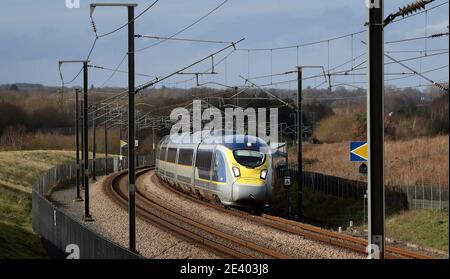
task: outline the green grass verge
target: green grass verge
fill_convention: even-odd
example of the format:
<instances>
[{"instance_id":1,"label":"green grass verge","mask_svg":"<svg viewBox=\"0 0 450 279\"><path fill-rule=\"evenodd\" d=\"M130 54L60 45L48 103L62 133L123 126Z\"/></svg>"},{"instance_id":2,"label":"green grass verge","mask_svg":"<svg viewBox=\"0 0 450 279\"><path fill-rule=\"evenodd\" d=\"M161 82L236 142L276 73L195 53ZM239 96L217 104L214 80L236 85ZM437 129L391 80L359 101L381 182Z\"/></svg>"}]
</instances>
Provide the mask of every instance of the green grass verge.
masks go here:
<instances>
[{"instance_id":1,"label":"green grass verge","mask_svg":"<svg viewBox=\"0 0 450 279\"><path fill-rule=\"evenodd\" d=\"M76 153L67 151L8 151L4 152L0 152L0 259L46 258L47 255L38 236L32 232L31 217L31 186L39 177L41 173L57 165L67 163L72 161Z\"/></svg>"},{"instance_id":2,"label":"green grass verge","mask_svg":"<svg viewBox=\"0 0 450 279\"><path fill-rule=\"evenodd\" d=\"M448 252L449 238L449 217L448 213L440 210L433 210L425 209L423 210L415 210L405 211L389 217L386 222L386 233L387 237L405 242L419 244L423 246L441 250Z\"/></svg>"},{"instance_id":3,"label":"green grass verge","mask_svg":"<svg viewBox=\"0 0 450 279\"><path fill-rule=\"evenodd\" d=\"M12 259L35 258L46 258L46 253L42 246L40 239L32 232L31 223L31 199L30 195L22 192L5 187L0 185L0 259Z\"/></svg>"},{"instance_id":4,"label":"green grass verge","mask_svg":"<svg viewBox=\"0 0 450 279\"><path fill-rule=\"evenodd\" d=\"M437 210L412 210L404 211L394 208L386 208L386 236L391 239L415 244L444 251L448 251L449 236L448 231L449 229L448 212ZM362 230L367 228L364 219L364 209L363 200L359 201L339 198L321 193L314 192L306 187L303 192L303 203L304 215L308 218L320 221L324 223L345 228L349 225L349 221L352 220L357 229ZM273 195L273 214L284 217L288 217L286 191L281 185L275 185ZM294 185L290 190L292 210L294 214L297 208L296 193L296 188ZM367 221L367 208L366 210L366 223Z\"/></svg>"}]
</instances>

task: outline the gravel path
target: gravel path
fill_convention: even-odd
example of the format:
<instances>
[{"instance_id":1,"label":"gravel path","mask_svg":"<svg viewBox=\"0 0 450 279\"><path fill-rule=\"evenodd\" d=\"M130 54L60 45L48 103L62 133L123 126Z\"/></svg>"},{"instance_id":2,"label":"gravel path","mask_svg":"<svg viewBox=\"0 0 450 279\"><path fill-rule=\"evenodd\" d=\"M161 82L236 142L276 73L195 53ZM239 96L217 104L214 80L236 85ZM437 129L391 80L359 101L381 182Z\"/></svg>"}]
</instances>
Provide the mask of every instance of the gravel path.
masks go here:
<instances>
[{"instance_id":1,"label":"gravel path","mask_svg":"<svg viewBox=\"0 0 450 279\"><path fill-rule=\"evenodd\" d=\"M179 195L173 193L160 185L158 177L152 172L139 177L137 183L148 194L149 198L158 198L163 200L173 209L202 223L223 231L254 242L276 250L294 258L324 259L347 259L364 258L364 256L338 247L331 246L296 235L284 232L247 220L229 214L225 214L217 210L201 204L194 203Z\"/></svg>"},{"instance_id":2,"label":"gravel path","mask_svg":"<svg viewBox=\"0 0 450 279\"><path fill-rule=\"evenodd\" d=\"M71 216L80 221L101 235L125 247L128 247L128 213L122 208L113 202L102 189L102 184L107 178L103 177L90 186L91 213L96 222L88 223L82 221L84 206L84 202L74 202L75 192L75 187L69 187L61 188L53 193L52 199L57 205ZM184 259L188 258L199 259L216 259L221 257L201 246L176 237L170 233L144 221L138 217L136 221L136 237L137 249L145 258L168 259Z\"/></svg>"}]
</instances>

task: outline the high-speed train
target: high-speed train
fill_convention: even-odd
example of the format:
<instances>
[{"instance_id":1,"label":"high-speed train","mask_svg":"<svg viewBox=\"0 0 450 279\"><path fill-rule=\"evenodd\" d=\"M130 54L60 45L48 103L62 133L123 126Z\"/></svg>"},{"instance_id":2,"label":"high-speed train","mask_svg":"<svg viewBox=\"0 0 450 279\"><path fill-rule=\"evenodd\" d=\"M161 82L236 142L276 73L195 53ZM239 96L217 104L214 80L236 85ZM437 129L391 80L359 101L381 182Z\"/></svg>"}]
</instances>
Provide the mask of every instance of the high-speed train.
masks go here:
<instances>
[{"instance_id":1,"label":"high-speed train","mask_svg":"<svg viewBox=\"0 0 450 279\"><path fill-rule=\"evenodd\" d=\"M226 206L249 208L256 211L271 205L272 193L272 174L271 157L268 145L261 139L253 136L225 135L208 135L208 142L204 139L188 143L174 143L169 136L164 137L157 146L156 153L156 173L163 180L174 186L179 187L184 191L208 200L219 202ZM194 138L189 134L190 139Z\"/></svg>"}]
</instances>

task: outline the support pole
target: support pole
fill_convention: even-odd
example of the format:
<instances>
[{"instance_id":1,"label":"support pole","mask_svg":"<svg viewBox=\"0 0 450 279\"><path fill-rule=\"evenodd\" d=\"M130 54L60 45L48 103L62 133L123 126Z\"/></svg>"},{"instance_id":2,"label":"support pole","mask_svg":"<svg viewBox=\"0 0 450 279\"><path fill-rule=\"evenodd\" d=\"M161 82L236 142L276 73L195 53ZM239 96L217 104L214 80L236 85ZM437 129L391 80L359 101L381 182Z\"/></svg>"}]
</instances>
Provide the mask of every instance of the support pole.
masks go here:
<instances>
[{"instance_id":1,"label":"support pole","mask_svg":"<svg viewBox=\"0 0 450 279\"><path fill-rule=\"evenodd\" d=\"M297 99L297 125L298 147L298 158L297 164L298 168L297 175L297 219L302 222L303 219L303 211L302 207L303 189L303 183L302 179L303 175L302 164L302 110L302 67L297 67L298 73L298 92Z\"/></svg>"},{"instance_id":2,"label":"support pole","mask_svg":"<svg viewBox=\"0 0 450 279\"><path fill-rule=\"evenodd\" d=\"M156 149L155 138L155 132L154 128L155 129L153 125L152 127L152 150L154 161L155 162L156 162L155 147Z\"/></svg>"},{"instance_id":3,"label":"support pole","mask_svg":"<svg viewBox=\"0 0 450 279\"><path fill-rule=\"evenodd\" d=\"M128 124L129 128L128 137L128 153L129 175L129 249L132 251L136 251L136 223L135 194L136 190L135 181L135 125L135 79L134 72L135 68L134 61L135 57L134 40L134 6L129 6L128 9L128 50L129 93L129 103Z\"/></svg>"},{"instance_id":4,"label":"support pole","mask_svg":"<svg viewBox=\"0 0 450 279\"><path fill-rule=\"evenodd\" d=\"M123 137L122 120L122 115L120 116L119 129L119 142L121 141ZM123 167L123 163L122 161L123 159L122 148L119 143L119 150L120 160L119 168L121 171Z\"/></svg>"},{"instance_id":5,"label":"support pole","mask_svg":"<svg viewBox=\"0 0 450 279\"><path fill-rule=\"evenodd\" d=\"M78 201L82 201L82 199L80 193L80 169L81 171L80 162L80 134L79 130L80 126L80 112L79 93L79 89L75 89L76 100L75 111L76 124L75 122L76 130L76 168L77 166L76 173L76 196L75 200Z\"/></svg>"},{"instance_id":6,"label":"support pole","mask_svg":"<svg viewBox=\"0 0 450 279\"><path fill-rule=\"evenodd\" d=\"M92 106L93 111L94 110L92 123L93 131L93 141L92 150L93 154L92 165L92 178L95 182L97 180L96 177L96 145L97 147L96 138L96 119L97 115L96 110L97 109L96 106Z\"/></svg>"},{"instance_id":7,"label":"support pole","mask_svg":"<svg viewBox=\"0 0 450 279\"><path fill-rule=\"evenodd\" d=\"M88 136L88 129L89 125L88 120L88 61L84 61L83 64L84 88L83 87L84 102L83 100L84 108L84 115L83 119L84 125L84 165L84 175L85 197L85 221L93 221L92 217L90 213L89 202L89 166L88 159L89 161Z\"/></svg>"},{"instance_id":8,"label":"support pole","mask_svg":"<svg viewBox=\"0 0 450 279\"><path fill-rule=\"evenodd\" d=\"M104 110L105 115L104 130L104 140L105 158L105 175L108 175L108 135L107 122L108 120L107 109L105 106L105 112Z\"/></svg>"},{"instance_id":9,"label":"support pole","mask_svg":"<svg viewBox=\"0 0 450 279\"><path fill-rule=\"evenodd\" d=\"M385 213L384 194L384 33L384 14L383 10L384 6L384 0L376 0L374 5L370 6L368 10L369 27L368 38L368 64L368 72L369 80L367 98L367 126L369 152L368 169L368 218L369 244L374 246L369 247L369 257L384 259L385 232L384 223Z\"/></svg>"},{"instance_id":10,"label":"support pole","mask_svg":"<svg viewBox=\"0 0 450 279\"><path fill-rule=\"evenodd\" d=\"M80 131L81 147L81 160L80 164L81 170L81 178L82 188L84 191L85 187L85 183L84 178L85 173L84 166L84 148L85 150L84 143L85 145L84 138L84 117L83 112L84 104L84 100L81 100L79 105L80 117L80 127L81 133Z\"/></svg>"}]
</instances>

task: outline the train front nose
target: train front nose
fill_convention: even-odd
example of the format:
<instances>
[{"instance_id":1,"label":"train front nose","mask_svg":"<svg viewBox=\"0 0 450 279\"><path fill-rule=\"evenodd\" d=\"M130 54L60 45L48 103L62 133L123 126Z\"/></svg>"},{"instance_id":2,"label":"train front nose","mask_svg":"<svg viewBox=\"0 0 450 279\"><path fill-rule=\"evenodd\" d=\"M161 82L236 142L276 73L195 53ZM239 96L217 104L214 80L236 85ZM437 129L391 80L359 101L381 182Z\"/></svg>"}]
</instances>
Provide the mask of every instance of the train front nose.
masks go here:
<instances>
[{"instance_id":1,"label":"train front nose","mask_svg":"<svg viewBox=\"0 0 450 279\"><path fill-rule=\"evenodd\" d=\"M267 198L268 194L267 192L266 181L261 179L247 178L239 178L234 182L233 186L232 195L233 201L237 204L244 206L265 206L268 202Z\"/></svg>"}]
</instances>

